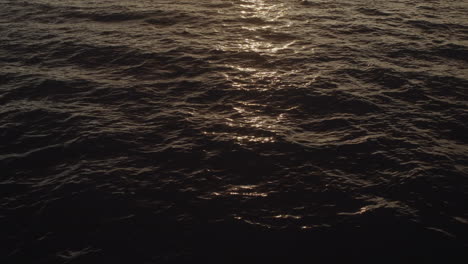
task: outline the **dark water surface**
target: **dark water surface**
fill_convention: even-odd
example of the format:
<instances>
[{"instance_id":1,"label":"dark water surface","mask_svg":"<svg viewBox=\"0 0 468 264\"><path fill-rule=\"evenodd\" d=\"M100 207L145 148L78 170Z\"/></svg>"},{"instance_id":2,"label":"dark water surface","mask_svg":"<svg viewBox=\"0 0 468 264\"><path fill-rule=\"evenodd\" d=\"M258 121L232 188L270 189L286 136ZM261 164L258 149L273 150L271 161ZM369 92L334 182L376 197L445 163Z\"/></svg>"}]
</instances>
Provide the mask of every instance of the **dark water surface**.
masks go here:
<instances>
[{"instance_id":1,"label":"dark water surface","mask_svg":"<svg viewBox=\"0 0 468 264\"><path fill-rule=\"evenodd\" d=\"M150 263L210 261L242 263L255 260L260 263L280 259L289 261L346 258L357 260L375 256L383 260L426 259L445 263L446 258L465 257L460 263L465 263L468 246L468 0L310 0L306 2L286 0L153 0L129 1L42 0L16 1L0 0L0 263Z\"/></svg>"}]
</instances>

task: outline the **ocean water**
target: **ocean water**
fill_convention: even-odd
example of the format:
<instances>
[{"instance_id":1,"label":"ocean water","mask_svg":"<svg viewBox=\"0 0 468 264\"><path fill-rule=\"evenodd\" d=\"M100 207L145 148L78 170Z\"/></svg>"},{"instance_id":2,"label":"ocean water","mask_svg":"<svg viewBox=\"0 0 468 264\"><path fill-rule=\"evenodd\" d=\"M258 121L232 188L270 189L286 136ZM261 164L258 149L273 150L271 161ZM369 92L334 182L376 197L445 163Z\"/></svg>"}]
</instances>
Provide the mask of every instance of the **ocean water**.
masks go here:
<instances>
[{"instance_id":1,"label":"ocean water","mask_svg":"<svg viewBox=\"0 0 468 264\"><path fill-rule=\"evenodd\" d=\"M440 263L458 256L461 264L468 259L468 0L433 0L140 0L136 1L36 0L0 0L0 245L1 263L173 263L206 261L229 262L308 261L375 258L381 260L436 260Z\"/></svg>"}]
</instances>

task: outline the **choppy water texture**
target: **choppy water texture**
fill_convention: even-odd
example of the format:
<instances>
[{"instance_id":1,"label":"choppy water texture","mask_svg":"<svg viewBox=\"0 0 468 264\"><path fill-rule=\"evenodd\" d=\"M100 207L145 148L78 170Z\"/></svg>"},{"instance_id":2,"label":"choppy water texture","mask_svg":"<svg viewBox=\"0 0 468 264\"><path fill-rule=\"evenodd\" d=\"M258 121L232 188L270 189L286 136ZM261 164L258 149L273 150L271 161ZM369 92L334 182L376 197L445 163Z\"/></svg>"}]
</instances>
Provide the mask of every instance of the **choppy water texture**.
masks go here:
<instances>
[{"instance_id":1,"label":"choppy water texture","mask_svg":"<svg viewBox=\"0 0 468 264\"><path fill-rule=\"evenodd\" d=\"M12 1L0 0L0 195L1 263L153 263L203 260L232 261L293 259L361 258L377 256L389 259L466 257L468 238L468 159L468 2L464 0L316 0L302 1L274 0L157 0L123 1L46 0Z\"/></svg>"}]
</instances>

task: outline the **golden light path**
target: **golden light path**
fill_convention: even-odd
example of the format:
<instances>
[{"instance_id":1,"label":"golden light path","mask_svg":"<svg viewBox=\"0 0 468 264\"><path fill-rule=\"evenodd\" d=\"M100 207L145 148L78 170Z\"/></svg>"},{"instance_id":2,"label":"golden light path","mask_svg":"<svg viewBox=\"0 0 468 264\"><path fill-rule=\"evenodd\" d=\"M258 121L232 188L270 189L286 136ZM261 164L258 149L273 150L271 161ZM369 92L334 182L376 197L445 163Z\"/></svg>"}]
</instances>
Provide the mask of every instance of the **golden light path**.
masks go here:
<instances>
[{"instance_id":1,"label":"golden light path","mask_svg":"<svg viewBox=\"0 0 468 264\"><path fill-rule=\"evenodd\" d=\"M246 22L234 29L238 37L229 42L222 43L216 47L225 52L261 58L262 56L273 57L279 52L289 48L296 41L288 39L280 41L274 41L264 37L265 33L274 34L291 26L292 22L284 19L287 9L285 4L262 0L242 0L237 16ZM284 109L284 112L274 115L265 113L265 106L249 97L247 100L235 102L232 108L233 112L228 116L224 114L211 113L215 120L219 120L229 127L238 128L249 128L253 131L265 131L277 134L288 130L286 111L291 109ZM281 71L268 63L247 63L252 60L239 60L239 63L231 63L223 65L233 70L222 73L224 77L232 84L232 88L239 90L265 92L272 89L280 89L279 84L286 71ZM268 197L271 193L262 186L253 184L247 185L230 185L225 189L211 194L215 196L237 196L241 199L256 199ZM274 142L276 138L269 136L262 136L254 134L241 134L241 132L232 132L206 131L205 134L233 140L242 145L249 144L263 144ZM235 219L254 225L258 225L267 228L272 228L269 224L264 223L238 215L233 215ZM301 216L285 214L269 215L270 219L282 220L286 219L295 220L302 218ZM229 28L233 25L224 25Z\"/></svg>"},{"instance_id":2,"label":"golden light path","mask_svg":"<svg viewBox=\"0 0 468 264\"><path fill-rule=\"evenodd\" d=\"M284 70L280 72L275 66L265 61L264 57L272 57L277 53L289 48L295 41L290 39L272 41L264 35L279 34L278 29L286 29L292 25L291 21L284 19L289 8L283 3L276 3L272 1L258 0L243 0L237 9L237 14L232 14L239 23L223 24L224 32L229 40L218 44L216 48L230 54L236 54L243 59L235 60L224 65L222 65L232 70L221 73L231 85L233 89L264 92L273 89L278 89ZM266 106L250 100L236 101L231 114L215 113L210 113L212 120L219 120L227 126L235 128L249 128L275 133L287 130L285 113L281 113L275 116L267 115L263 110ZM275 142L274 138L270 136L248 135L230 132L204 131L205 134L221 138L228 138L240 144Z\"/></svg>"}]
</instances>

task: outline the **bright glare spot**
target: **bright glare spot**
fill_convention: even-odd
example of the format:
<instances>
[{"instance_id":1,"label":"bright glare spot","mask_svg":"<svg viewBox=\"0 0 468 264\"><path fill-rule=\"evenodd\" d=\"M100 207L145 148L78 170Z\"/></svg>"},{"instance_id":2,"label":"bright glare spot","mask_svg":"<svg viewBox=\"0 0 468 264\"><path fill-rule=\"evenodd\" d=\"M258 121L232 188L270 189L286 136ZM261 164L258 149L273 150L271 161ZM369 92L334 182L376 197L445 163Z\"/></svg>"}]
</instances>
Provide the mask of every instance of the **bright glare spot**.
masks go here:
<instances>
[{"instance_id":1,"label":"bright glare spot","mask_svg":"<svg viewBox=\"0 0 468 264\"><path fill-rule=\"evenodd\" d=\"M274 218L281 219L300 219L303 217L294 215L290 215L284 214L286 215L278 215L274 216Z\"/></svg>"}]
</instances>

